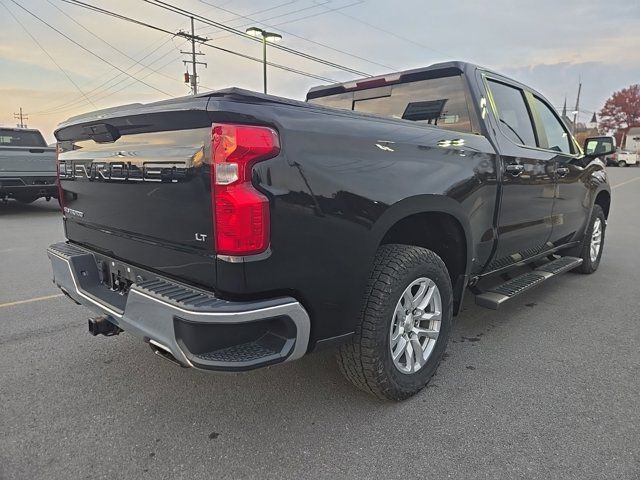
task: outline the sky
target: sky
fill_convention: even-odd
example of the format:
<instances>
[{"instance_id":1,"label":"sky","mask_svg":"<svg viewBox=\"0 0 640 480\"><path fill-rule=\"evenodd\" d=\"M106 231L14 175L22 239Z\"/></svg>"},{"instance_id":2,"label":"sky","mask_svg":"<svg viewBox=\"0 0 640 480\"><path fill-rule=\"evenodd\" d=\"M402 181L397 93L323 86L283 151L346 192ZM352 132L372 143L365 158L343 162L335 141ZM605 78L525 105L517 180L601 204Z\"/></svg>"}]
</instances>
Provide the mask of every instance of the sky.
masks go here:
<instances>
[{"instance_id":1,"label":"sky","mask_svg":"<svg viewBox=\"0 0 640 480\"><path fill-rule=\"evenodd\" d=\"M373 76L449 60L465 60L502 72L542 92L559 109L566 98L572 111L580 80L583 84L579 120L587 123L613 92L640 81L640 0L386 0L172 0L171 4L243 31L252 25L282 34L282 45ZM21 107L29 114L28 127L39 128L49 142L54 141L53 132L57 124L79 113L130 103L145 103L188 94L190 89L184 83L186 39L99 14L59 0L0 0L0 126L15 126L13 115ZM201 91L236 86L258 91L262 90L262 64L204 46L198 59L208 64L199 70ZM140 0L83 0L88 3L176 32L189 28L189 19ZM271 48L268 52L270 61L335 81L355 80L357 75ZM302 100L310 87L330 82L269 68L269 93ZM261 45L196 20L196 32L218 47L260 58ZM23 9L30 11L59 31L55 31Z\"/></svg>"}]
</instances>

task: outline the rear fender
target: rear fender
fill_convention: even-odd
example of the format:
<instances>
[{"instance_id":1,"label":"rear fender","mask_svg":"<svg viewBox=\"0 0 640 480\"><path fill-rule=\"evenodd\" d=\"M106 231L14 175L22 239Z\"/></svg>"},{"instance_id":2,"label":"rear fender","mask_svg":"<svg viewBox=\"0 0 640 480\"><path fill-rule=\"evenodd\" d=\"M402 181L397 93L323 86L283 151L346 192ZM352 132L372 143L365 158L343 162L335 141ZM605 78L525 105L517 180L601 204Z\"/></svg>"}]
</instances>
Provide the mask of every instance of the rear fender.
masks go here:
<instances>
[{"instance_id":1,"label":"rear fender","mask_svg":"<svg viewBox=\"0 0 640 480\"><path fill-rule=\"evenodd\" d=\"M465 275L469 275L473 261L475 250L469 222L464 211L458 202L448 197L437 195L431 195L427 194L410 197L396 203L387 209L381 216L375 224L372 232L375 239L376 245L380 245L386 233L399 221L412 215L423 213L444 213L450 215L458 221L464 233L467 249L467 257L466 262Z\"/></svg>"}]
</instances>

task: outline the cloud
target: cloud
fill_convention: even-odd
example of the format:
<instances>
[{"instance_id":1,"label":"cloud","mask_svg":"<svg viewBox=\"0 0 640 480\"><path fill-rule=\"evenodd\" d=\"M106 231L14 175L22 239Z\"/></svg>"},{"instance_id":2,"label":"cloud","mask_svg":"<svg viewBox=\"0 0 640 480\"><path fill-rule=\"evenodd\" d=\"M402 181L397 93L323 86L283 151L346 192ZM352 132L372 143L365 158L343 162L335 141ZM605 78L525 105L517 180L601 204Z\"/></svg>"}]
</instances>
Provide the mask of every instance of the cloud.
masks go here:
<instances>
[{"instance_id":1,"label":"cloud","mask_svg":"<svg viewBox=\"0 0 640 480\"><path fill-rule=\"evenodd\" d=\"M297 21L300 17L350 5L353 0L332 0L327 6L313 7L314 0L299 0L296 4L256 15L257 20L284 14L259 26L286 30L282 44L373 74L428 65L439 60L465 59L501 71L537 88L559 106L568 95L570 105L574 101L579 77L583 82L583 106L598 110L610 93L640 79L640 2L625 0L495 0L491 1L405 0L398 2L371 0L347 8ZM31 123L51 132L56 122L94 107L79 99L81 95L9 15L0 16L0 122L13 123L12 114L20 105L34 112L51 111L52 107L66 103L67 109L32 116ZM176 96L188 92L181 79L184 71L178 38L163 45L169 36L52 0L82 25L133 58L139 58L161 73L134 66L130 72L155 86ZM146 102L164 98L156 91L118 75L118 71L73 44L14 6L12 10L99 108L137 101ZM261 65L202 46L208 68L199 68L202 85L217 89L233 85L261 91ZM121 68L128 69L134 62L90 34L43 0L23 0L19 3L46 19L75 40ZM188 19L141 2L111 0L103 7L174 31L189 28ZM269 68L270 93L300 99L311 86L324 82ZM343 81L354 79L352 75L271 49L268 57L278 63ZM260 46L196 22L196 29L215 39L214 44L260 58ZM180 6L235 25L245 25L247 19L236 19L196 0L181 0ZM245 15L277 5L278 0L231 2L209 0ZM304 38L333 46L362 58L358 59L304 40ZM283 15L291 10L313 6L303 14Z\"/></svg>"},{"instance_id":2,"label":"cloud","mask_svg":"<svg viewBox=\"0 0 640 480\"><path fill-rule=\"evenodd\" d=\"M613 65L595 61L581 63L563 62L552 64L537 64L505 69L505 73L541 92L557 107L562 105L566 95L570 109L574 106L578 88L578 83L582 81L581 104L581 109L588 111L584 115L601 109L608 97L615 91L638 82L640 78L640 65L636 64L622 65Z\"/></svg>"}]
</instances>

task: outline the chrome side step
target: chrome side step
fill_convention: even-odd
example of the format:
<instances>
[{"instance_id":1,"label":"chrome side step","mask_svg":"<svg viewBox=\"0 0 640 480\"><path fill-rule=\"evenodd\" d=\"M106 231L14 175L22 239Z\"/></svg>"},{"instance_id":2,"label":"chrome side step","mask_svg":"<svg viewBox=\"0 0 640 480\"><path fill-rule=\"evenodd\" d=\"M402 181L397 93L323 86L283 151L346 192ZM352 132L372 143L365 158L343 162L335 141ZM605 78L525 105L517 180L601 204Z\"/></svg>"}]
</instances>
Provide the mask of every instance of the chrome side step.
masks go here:
<instances>
[{"instance_id":1,"label":"chrome side step","mask_svg":"<svg viewBox=\"0 0 640 480\"><path fill-rule=\"evenodd\" d=\"M476 296L476 304L489 309L497 310L501 304L538 285L551 278L571 270L581 265L583 261L581 258L571 257L561 257L537 268L531 272L526 273L505 282L487 291Z\"/></svg>"}]
</instances>

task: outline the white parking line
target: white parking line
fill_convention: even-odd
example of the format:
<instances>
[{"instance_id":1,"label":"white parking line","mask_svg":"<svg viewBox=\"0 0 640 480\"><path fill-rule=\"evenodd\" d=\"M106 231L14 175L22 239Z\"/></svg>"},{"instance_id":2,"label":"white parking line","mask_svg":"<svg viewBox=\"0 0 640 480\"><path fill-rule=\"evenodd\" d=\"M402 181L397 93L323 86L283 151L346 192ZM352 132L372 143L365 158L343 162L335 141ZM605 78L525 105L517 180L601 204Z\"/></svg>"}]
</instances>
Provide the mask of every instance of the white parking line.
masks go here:
<instances>
[{"instance_id":1,"label":"white parking line","mask_svg":"<svg viewBox=\"0 0 640 480\"><path fill-rule=\"evenodd\" d=\"M612 189L615 189L619 187L635 181L640 180L640 177L636 177L636 178L631 179L616 185L612 186Z\"/></svg>"},{"instance_id":2,"label":"white parking line","mask_svg":"<svg viewBox=\"0 0 640 480\"><path fill-rule=\"evenodd\" d=\"M13 248L0 249L0 254L15 252L15 251L28 250L28 248L26 247L11 247Z\"/></svg>"},{"instance_id":3,"label":"white parking line","mask_svg":"<svg viewBox=\"0 0 640 480\"><path fill-rule=\"evenodd\" d=\"M53 295L45 296L41 297L37 297L29 299L11 302L0 304L0 308L9 307L13 306L41 301L47 300L64 296L64 294L57 294Z\"/></svg>"}]
</instances>

